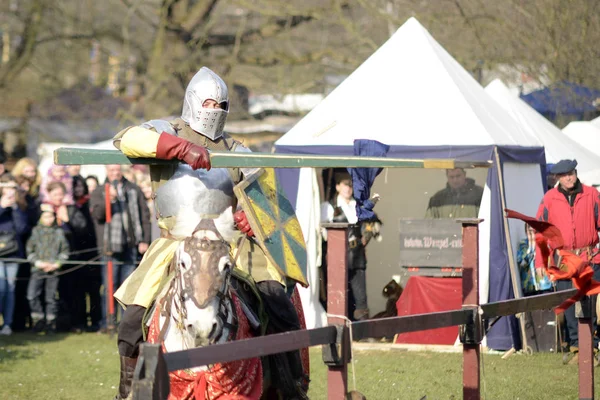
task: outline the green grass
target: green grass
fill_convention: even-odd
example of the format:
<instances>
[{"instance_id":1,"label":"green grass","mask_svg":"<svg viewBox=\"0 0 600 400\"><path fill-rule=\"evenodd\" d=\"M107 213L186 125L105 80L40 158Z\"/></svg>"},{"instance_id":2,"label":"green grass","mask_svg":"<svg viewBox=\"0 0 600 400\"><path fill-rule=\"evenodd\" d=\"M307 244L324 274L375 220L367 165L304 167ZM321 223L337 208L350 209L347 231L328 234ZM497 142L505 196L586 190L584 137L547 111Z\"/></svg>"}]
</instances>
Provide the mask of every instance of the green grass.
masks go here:
<instances>
[{"instance_id":1,"label":"green grass","mask_svg":"<svg viewBox=\"0 0 600 400\"><path fill-rule=\"evenodd\" d=\"M10 337L0 337L0 399L110 399L114 396L118 382L119 364L115 338L95 334L39 336L31 334L16 334ZM408 399L455 399L462 399L462 359L460 354L390 350L392 351L355 351L356 386L369 400ZM577 367L573 365L562 366L560 355L543 353L531 356L519 355L503 360L497 355L483 355L482 398L487 399L525 400L550 399L578 399L578 386ZM311 352L311 380L310 399L327 399L326 369L321 360L320 349L314 348ZM353 389L351 372L348 374L349 389ZM596 393L600 393L600 385L596 384Z\"/></svg>"}]
</instances>

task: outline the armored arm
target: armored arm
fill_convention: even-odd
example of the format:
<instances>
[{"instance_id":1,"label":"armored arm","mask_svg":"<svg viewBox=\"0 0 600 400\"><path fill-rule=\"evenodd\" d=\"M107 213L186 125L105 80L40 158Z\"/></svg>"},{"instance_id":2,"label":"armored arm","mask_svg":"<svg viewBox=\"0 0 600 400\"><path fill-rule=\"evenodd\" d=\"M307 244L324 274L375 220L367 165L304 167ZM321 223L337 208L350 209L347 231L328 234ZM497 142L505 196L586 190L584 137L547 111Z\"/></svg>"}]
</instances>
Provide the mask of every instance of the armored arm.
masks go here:
<instances>
[{"instance_id":1,"label":"armored arm","mask_svg":"<svg viewBox=\"0 0 600 400\"><path fill-rule=\"evenodd\" d=\"M178 160L184 162L189 165L195 170L201 168L210 170L210 159L208 151L203 147L176 136L176 132L171 125L167 121L157 120L151 120L139 126L128 127L117 134L113 140L113 144L127 156L134 158L153 158L167 160Z\"/></svg>"}]
</instances>

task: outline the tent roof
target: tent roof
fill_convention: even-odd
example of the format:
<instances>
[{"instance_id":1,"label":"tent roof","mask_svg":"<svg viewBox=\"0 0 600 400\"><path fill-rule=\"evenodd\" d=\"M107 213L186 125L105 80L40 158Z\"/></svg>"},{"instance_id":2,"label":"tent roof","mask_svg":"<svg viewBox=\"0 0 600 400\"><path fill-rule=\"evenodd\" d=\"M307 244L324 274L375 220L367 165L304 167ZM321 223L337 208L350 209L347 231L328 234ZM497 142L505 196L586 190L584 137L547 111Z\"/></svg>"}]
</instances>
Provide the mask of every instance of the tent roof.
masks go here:
<instances>
[{"instance_id":1,"label":"tent roof","mask_svg":"<svg viewBox=\"0 0 600 400\"><path fill-rule=\"evenodd\" d=\"M522 99L539 112L553 117L558 114L565 115L579 115L588 112L595 112L596 108L594 104L600 97L600 90L596 90L565 81L556 83L542 89L521 96Z\"/></svg>"},{"instance_id":2,"label":"tent roof","mask_svg":"<svg viewBox=\"0 0 600 400\"><path fill-rule=\"evenodd\" d=\"M590 122L596 127L600 129L600 117L598 117L596 118L591 121Z\"/></svg>"},{"instance_id":3,"label":"tent roof","mask_svg":"<svg viewBox=\"0 0 600 400\"><path fill-rule=\"evenodd\" d=\"M599 155L600 155L600 129L587 121L576 121L568 124L563 130L563 131L567 136Z\"/></svg>"},{"instance_id":4,"label":"tent roof","mask_svg":"<svg viewBox=\"0 0 600 400\"><path fill-rule=\"evenodd\" d=\"M333 145L352 146L354 139L365 138L374 139L390 145L415 146L477 146L500 145L534 147L543 146L538 139L522 132L518 124L496 103L458 62L454 60L415 18L410 18L399 30L315 108L285 135L274 144L278 147L306 145L322 146Z\"/></svg>"},{"instance_id":5,"label":"tent roof","mask_svg":"<svg viewBox=\"0 0 600 400\"><path fill-rule=\"evenodd\" d=\"M535 137L542 142L545 148L546 162L551 163L556 163L562 159L578 159L578 171L581 178L588 183L600 183L600 156L567 136L561 130L521 99L511 94L509 89L501 80L495 79L484 90L494 99L515 119L520 123L526 133Z\"/></svg>"}]
</instances>

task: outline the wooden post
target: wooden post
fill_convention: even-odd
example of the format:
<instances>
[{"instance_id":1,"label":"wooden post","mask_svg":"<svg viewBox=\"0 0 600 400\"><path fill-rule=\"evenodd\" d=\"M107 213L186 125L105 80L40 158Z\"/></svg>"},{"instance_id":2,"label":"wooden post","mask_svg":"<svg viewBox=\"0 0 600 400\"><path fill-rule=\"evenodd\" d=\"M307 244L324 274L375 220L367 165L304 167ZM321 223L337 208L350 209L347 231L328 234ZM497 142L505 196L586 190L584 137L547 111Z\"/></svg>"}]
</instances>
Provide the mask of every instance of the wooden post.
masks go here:
<instances>
[{"instance_id":1,"label":"wooden post","mask_svg":"<svg viewBox=\"0 0 600 400\"><path fill-rule=\"evenodd\" d=\"M114 293L113 270L114 266L113 265L111 244L110 242L111 238L110 227L112 219L112 213L110 195L110 183L106 182L104 186L105 192L105 227L108 231L107 239L104 244L105 252L107 259L106 283L107 287L105 288L108 314L107 319L107 329L109 333L113 333L115 328L114 324L115 322L115 316L114 301L113 297Z\"/></svg>"},{"instance_id":2,"label":"wooden post","mask_svg":"<svg viewBox=\"0 0 600 400\"><path fill-rule=\"evenodd\" d=\"M348 279L347 264L347 257L348 235L347 230L348 224L342 223L321 224L327 229L327 313L332 314L346 316L348 303L347 292ZM328 394L327 398L331 400L341 400L345 399L347 391L347 365L345 361L341 366L328 366ZM328 316L328 324L332 325L336 324L344 326L347 321L341 318ZM344 359L345 349L341 348L338 354Z\"/></svg>"},{"instance_id":3,"label":"wooden post","mask_svg":"<svg viewBox=\"0 0 600 400\"><path fill-rule=\"evenodd\" d=\"M471 308L479 306L479 289L478 276L479 272L478 253L478 234L479 236L478 224L482 221L477 219L470 219L466 220L459 220L462 224L462 242L463 246L462 255L463 270L462 275L463 308ZM463 342L463 400L480 400L480 339L475 334L474 341ZM477 324L479 320L477 317L474 322ZM480 332L478 326L475 331Z\"/></svg>"},{"instance_id":4,"label":"wooden post","mask_svg":"<svg viewBox=\"0 0 600 400\"><path fill-rule=\"evenodd\" d=\"M134 376L132 381L131 400L167 400L170 392L170 384L168 372L161 344L145 343L141 345L139 358L134 372Z\"/></svg>"},{"instance_id":5,"label":"wooden post","mask_svg":"<svg viewBox=\"0 0 600 400\"><path fill-rule=\"evenodd\" d=\"M579 375L579 400L594 400L594 365L592 321L592 313L596 311L591 308L593 303L591 297L585 296L580 301L575 304L575 313L578 319L578 335L579 353L578 357Z\"/></svg>"}]
</instances>

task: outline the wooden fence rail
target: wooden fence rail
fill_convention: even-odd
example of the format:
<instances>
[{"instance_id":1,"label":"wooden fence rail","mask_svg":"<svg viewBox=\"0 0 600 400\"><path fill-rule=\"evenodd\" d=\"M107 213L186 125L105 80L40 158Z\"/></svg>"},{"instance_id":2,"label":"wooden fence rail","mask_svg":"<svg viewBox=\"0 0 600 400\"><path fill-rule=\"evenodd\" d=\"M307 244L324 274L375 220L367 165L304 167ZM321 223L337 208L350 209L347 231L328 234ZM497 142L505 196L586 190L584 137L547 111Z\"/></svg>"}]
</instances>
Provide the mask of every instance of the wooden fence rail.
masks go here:
<instances>
[{"instance_id":1,"label":"wooden fence rail","mask_svg":"<svg viewBox=\"0 0 600 400\"><path fill-rule=\"evenodd\" d=\"M345 325L347 298L347 274L346 265L347 243L347 226L343 224L328 224L328 327L309 330L290 332L184 351L162 354L160 345L144 344L136 369L132 393L134 399L166 399L169 392L168 371L277 353L315 345L323 345L323 358L328 368L328 398L332 400L346 399L347 389L347 364L350 360L349 328L354 339L387 336L397 333L460 325L460 338L463 345L463 399L480 400L480 344L485 332L485 321L503 316L555 306L574 294L573 290L483 305L479 305L478 220L461 220L463 241L462 265L463 310L416 315L379 320L355 322L349 327ZM493 162L458 161L451 159L404 159L345 156L320 156L293 154L227 153L211 152L211 165L216 168L243 167L247 168L354 167L431 168L441 169L464 168L489 168ZM592 312L589 298L583 298L578 307L580 348L579 355L579 399L593 399ZM152 159L129 159L117 150L102 150L63 148L55 151L54 160L56 164L160 164L175 162Z\"/></svg>"},{"instance_id":2,"label":"wooden fence rail","mask_svg":"<svg viewBox=\"0 0 600 400\"><path fill-rule=\"evenodd\" d=\"M480 343L485 332L485 322L491 319L527 311L552 308L575 294L576 288L564 291L486 304L479 306L476 301L464 305L463 309L450 311L354 322L349 327L342 323L314 329L289 332L176 352L163 354L159 344L144 344L136 371L133 388L133 399L165 399L168 392L168 372L221 362L226 362L290 351L310 346L323 345L323 359L330 371L328 375L328 398L334 400L345 400L347 389L346 365L350 361L349 352L350 343L348 329L352 329L353 340L374 337L390 336L401 333L453 326L461 326L460 334L463 345L463 399L480 399L479 354ZM467 236L463 230L463 240L465 252L463 279L471 272L477 272L476 253L473 253L473 240L477 240L477 221L463 221ZM345 255L346 247L345 226L334 224L327 227L340 235L328 234L329 256L345 262L345 256L340 256L336 246L340 246ZM331 279L328 288L329 300L345 303L345 280ZM593 374L580 381L580 390L588 394L593 380ZM466 287L475 289L467 277ZM336 267L336 262L327 265L332 269ZM473 299L469 296L463 296L468 301Z\"/></svg>"}]
</instances>

